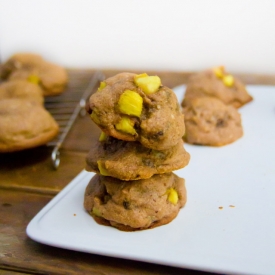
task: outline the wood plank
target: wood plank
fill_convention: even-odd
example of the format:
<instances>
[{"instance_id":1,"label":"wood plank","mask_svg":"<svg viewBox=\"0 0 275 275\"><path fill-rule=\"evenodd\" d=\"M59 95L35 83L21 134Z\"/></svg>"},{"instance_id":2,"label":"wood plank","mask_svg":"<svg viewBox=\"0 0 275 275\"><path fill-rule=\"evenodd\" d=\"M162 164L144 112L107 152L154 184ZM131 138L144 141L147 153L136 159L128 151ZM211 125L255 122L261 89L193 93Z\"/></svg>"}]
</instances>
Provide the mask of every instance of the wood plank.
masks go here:
<instances>
[{"instance_id":1,"label":"wood plank","mask_svg":"<svg viewBox=\"0 0 275 275\"><path fill-rule=\"evenodd\" d=\"M164 71L158 70L160 71L154 70L130 70L124 69L126 70L120 69L121 70L113 69L104 69L100 71L107 77L105 78L110 77L118 73L125 72L142 73L146 72L151 75L158 75L161 79L163 84L171 88L175 87L175 86L187 83L189 78L192 74L197 73L197 71L191 71L187 72L181 71ZM248 84L275 85L275 75L273 74L268 75L264 74L253 74L233 72L229 72L244 82L244 84ZM69 69L68 71L71 77L79 78L85 81L97 70L95 69Z\"/></svg>"},{"instance_id":2,"label":"wood plank","mask_svg":"<svg viewBox=\"0 0 275 275\"><path fill-rule=\"evenodd\" d=\"M45 193L54 195L70 182L76 175L84 169L85 165L85 159L86 153L66 151L61 151L61 163L58 170L54 170L52 164L50 157L51 152L46 148L38 148L34 149L10 154L0 154L0 188L9 189L16 189L18 190L23 189L29 192Z\"/></svg>"},{"instance_id":3,"label":"wood plank","mask_svg":"<svg viewBox=\"0 0 275 275\"><path fill-rule=\"evenodd\" d=\"M188 274L192 275L207 274L199 272L164 266L101 256L57 248L37 243L28 238L25 231L27 225L39 210L50 201L51 196L15 191L5 190L0 191L0 215L1 219L0 228L0 269L21 270L26 273L43 274L103 274L117 275L120 274L147 275L160 274Z\"/></svg>"},{"instance_id":4,"label":"wood plank","mask_svg":"<svg viewBox=\"0 0 275 275\"><path fill-rule=\"evenodd\" d=\"M17 272L16 270L0 269L0 275L31 275L31 273L26 273L22 271L21 273L21 270Z\"/></svg>"}]
</instances>

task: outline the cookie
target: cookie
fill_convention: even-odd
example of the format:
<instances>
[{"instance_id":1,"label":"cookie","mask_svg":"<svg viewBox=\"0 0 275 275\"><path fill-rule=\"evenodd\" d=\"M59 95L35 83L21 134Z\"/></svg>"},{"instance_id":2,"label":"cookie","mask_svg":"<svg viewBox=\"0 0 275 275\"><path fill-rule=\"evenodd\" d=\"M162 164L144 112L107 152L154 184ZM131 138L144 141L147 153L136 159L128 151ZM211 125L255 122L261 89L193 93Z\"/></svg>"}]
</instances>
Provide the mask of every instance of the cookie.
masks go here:
<instances>
[{"instance_id":1,"label":"cookie","mask_svg":"<svg viewBox=\"0 0 275 275\"><path fill-rule=\"evenodd\" d=\"M32 83L25 80L10 80L12 81L7 81L0 84L0 100L12 98L23 99L36 102L42 105L44 102L43 92L41 88L37 85Z\"/></svg>"},{"instance_id":2,"label":"cookie","mask_svg":"<svg viewBox=\"0 0 275 275\"><path fill-rule=\"evenodd\" d=\"M176 96L172 90L166 87L161 85L160 79L156 76L149 76L146 74L137 75L132 73L121 73L102 82L99 90L92 95L87 106L87 110L94 122L108 135L121 140L130 141L138 141L145 147L157 150L164 150L176 145L184 134L184 119Z\"/></svg>"},{"instance_id":3,"label":"cookie","mask_svg":"<svg viewBox=\"0 0 275 275\"><path fill-rule=\"evenodd\" d=\"M63 92L68 82L68 75L66 70L60 66L46 61L40 56L35 54L27 53L19 53L14 55L10 58L2 65L1 72L1 78L6 80L17 79L29 80L40 85L43 91L45 96L57 95Z\"/></svg>"},{"instance_id":4,"label":"cookie","mask_svg":"<svg viewBox=\"0 0 275 275\"><path fill-rule=\"evenodd\" d=\"M191 77L187 85L185 95L182 104L183 107L187 106L192 99L196 97L204 97L208 96L220 99L223 102L227 105L230 105L236 108L238 108L249 102L253 99L251 95L249 95L244 84L239 80L231 75L227 74L223 67L217 67L219 68L210 69L196 74Z\"/></svg>"},{"instance_id":5,"label":"cookie","mask_svg":"<svg viewBox=\"0 0 275 275\"><path fill-rule=\"evenodd\" d=\"M9 99L4 99L0 100L0 152L12 152L35 147L46 143L55 137L58 133L59 129L58 125L49 112L44 109L42 105L36 102L27 100L11 98Z\"/></svg>"},{"instance_id":6,"label":"cookie","mask_svg":"<svg viewBox=\"0 0 275 275\"><path fill-rule=\"evenodd\" d=\"M134 181L123 181L111 177L107 177L99 175L95 175L87 186L84 197L84 207L94 218L98 223L112 226L120 230L127 231L132 231L152 228L166 224L170 222L177 216L180 209L185 205L187 198L184 179L180 178L171 172L167 174L155 175L149 179Z\"/></svg>"},{"instance_id":7,"label":"cookie","mask_svg":"<svg viewBox=\"0 0 275 275\"><path fill-rule=\"evenodd\" d=\"M243 130L241 122L241 116L237 109L229 105L226 105L218 99L211 97L200 97L196 98L193 98L185 108L182 109L185 117L185 123L186 131L184 139L187 143L194 144L216 146L222 146L233 142L243 136Z\"/></svg>"},{"instance_id":8,"label":"cookie","mask_svg":"<svg viewBox=\"0 0 275 275\"><path fill-rule=\"evenodd\" d=\"M184 167L189 163L190 155L184 148L182 138L178 144L168 149L161 151L144 147L138 142L131 142L119 140L109 136L100 141L98 140L92 143L92 147L89 152L86 158L86 170L117 178L123 180L132 180L145 179L149 178L155 174L167 173Z\"/></svg>"}]
</instances>

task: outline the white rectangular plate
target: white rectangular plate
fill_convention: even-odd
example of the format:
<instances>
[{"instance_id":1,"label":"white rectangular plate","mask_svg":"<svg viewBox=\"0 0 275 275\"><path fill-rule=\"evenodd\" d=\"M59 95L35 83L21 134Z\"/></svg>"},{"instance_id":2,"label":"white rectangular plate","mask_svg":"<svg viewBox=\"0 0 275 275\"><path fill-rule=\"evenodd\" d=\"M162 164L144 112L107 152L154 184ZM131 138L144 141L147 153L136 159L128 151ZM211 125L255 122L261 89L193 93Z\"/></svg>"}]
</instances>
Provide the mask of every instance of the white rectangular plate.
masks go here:
<instances>
[{"instance_id":1,"label":"white rectangular plate","mask_svg":"<svg viewBox=\"0 0 275 275\"><path fill-rule=\"evenodd\" d=\"M27 228L27 233L30 238L42 243L58 247L79 251L186 268L224 273L249 274L275 274L275 86L247 86L249 92L255 99L240 109L244 131L244 136L232 144L217 148L213 147L197 146L185 144L185 148L191 155L191 161L187 167L174 172L180 176L185 178L188 195L188 200L186 205L180 212L177 218L168 225L149 230L134 232L123 232L113 228L99 225L86 213L83 207L83 196L85 188L93 174L83 171L59 193L56 197L37 214L29 224ZM184 86L180 86L173 89L181 101L184 91Z\"/></svg>"}]
</instances>

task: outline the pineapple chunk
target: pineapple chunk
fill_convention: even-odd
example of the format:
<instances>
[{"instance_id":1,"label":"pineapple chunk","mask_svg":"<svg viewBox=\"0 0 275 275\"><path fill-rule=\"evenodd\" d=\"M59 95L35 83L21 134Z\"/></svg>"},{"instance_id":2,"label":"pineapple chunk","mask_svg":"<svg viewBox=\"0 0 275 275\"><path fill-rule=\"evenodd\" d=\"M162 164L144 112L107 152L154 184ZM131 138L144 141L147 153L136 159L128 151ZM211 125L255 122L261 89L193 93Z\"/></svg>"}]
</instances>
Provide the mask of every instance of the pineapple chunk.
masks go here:
<instances>
[{"instance_id":1,"label":"pineapple chunk","mask_svg":"<svg viewBox=\"0 0 275 275\"><path fill-rule=\"evenodd\" d=\"M223 77L223 81L224 85L228 87L232 87L234 83L234 77L231 75L227 75Z\"/></svg>"},{"instance_id":2,"label":"pineapple chunk","mask_svg":"<svg viewBox=\"0 0 275 275\"><path fill-rule=\"evenodd\" d=\"M169 188L166 192L168 201L173 204L176 205L178 201L178 195L177 191L173 188Z\"/></svg>"},{"instance_id":3,"label":"pineapple chunk","mask_svg":"<svg viewBox=\"0 0 275 275\"><path fill-rule=\"evenodd\" d=\"M101 213L98 208L94 207L93 206L92 213L93 214L96 216L101 217Z\"/></svg>"},{"instance_id":4,"label":"pineapple chunk","mask_svg":"<svg viewBox=\"0 0 275 275\"><path fill-rule=\"evenodd\" d=\"M99 172L100 170L100 174L104 176L108 176L109 174L107 170L104 166L102 162L99 160L97 161Z\"/></svg>"},{"instance_id":5,"label":"pineapple chunk","mask_svg":"<svg viewBox=\"0 0 275 275\"><path fill-rule=\"evenodd\" d=\"M118 108L120 112L124 114L131 115L138 117L140 117L142 110L143 99L137 92L129 90L125 90L121 95L118 102Z\"/></svg>"},{"instance_id":6,"label":"pineapple chunk","mask_svg":"<svg viewBox=\"0 0 275 275\"><path fill-rule=\"evenodd\" d=\"M98 90L99 91L103 90L107 85L106 82L100 82L100 84Z\"/></svg>"},{"instance_id":7,"label":"pineapple chunk","mask_svg":"<svg viewBox=\"0 0 275 275\"><path fill-rule=\"evenodd\" d=\"M27 81L32 83L35 84L39 84L40 80L38 76L36 75L29 75L27 79Z\"/></svg>"},{"instance_id":8,"label":"pineapple chunk","mask_svg":"<svg viewBox=\"0 0 275 275\"><path fill-rule=\"evenodd\" d=\"M213 70L216 76L217 77L221 79L224 77L224 67L222 66L218 67L213 69Z\"/></svg>"},{"instance_id":9,"label":"pineapple chunk","mask_svg":"<svg viewBox=\"0 0 275 275\"><path fill-rule=\"evenodd\" d=\"M108 135L106 133L102 132L101 133L99 139L99 141L105 141L107 139Z\"/></svg>"},{"instance_id":10,"label":"pineapple chunk","mask_svg":"<svg viewBox=\"0 0 275 275\"><path fill-rule=\"evenodd\" d=\"M134 123L130 118L126 117L122 117L119 123L116 124L115 127L118 131L120 131L124 132L128 134L134 135L136 134L136 130L134 128Z\"/></svg>"},{"instance_id":11,"label":"pineapple chunk","mask_svg":"<svg viewBox=\"0 0 275 275\"><path fill-rule=\"evenodd\" d=\"M144 91L144 93L149 94L156 93L161 85L161 81L159 77L157 76L149 76L145 73L141 74L134 77L134 83Z\"/></svg>"},{"instance_id":12,"label":"pineapple chunk","mask_svg":"<svg viewBox=\"0 0 275 275\"><path fill-rule=\"evenodd\" d=\"M90 116L93 121L97 124L100 124L100 121L97 114L96 115L95 111L93 111Z\"/></svg>"}]
</instances>

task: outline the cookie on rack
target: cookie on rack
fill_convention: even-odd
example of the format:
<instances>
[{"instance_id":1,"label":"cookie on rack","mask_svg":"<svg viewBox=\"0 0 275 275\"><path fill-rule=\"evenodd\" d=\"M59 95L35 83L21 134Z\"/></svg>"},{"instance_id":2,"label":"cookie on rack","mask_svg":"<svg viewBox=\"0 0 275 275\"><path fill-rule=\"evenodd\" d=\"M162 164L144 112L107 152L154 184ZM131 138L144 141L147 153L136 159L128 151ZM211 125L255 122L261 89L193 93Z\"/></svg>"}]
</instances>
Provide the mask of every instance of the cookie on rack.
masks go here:
<instances>
[{"instance_id":1,"label":"cookie on rack","mask_svg":"<svg viewBox=\"0 0 275 275\"><path fill-rule=\"evenodd\" d=\"M155 174L167 173L184 167L189 164L190 156L189 154L184 148L182 139L180 139L177 145L165 150L157 150L144 147L138 142L131 142L119 140L101 133L100 139L92 143L92 147L89 152L86 158L86 170L117 178L123 180L136 180L149 178Z\"/></svg>"},{"instance_id":2,"label":"cookie on rack","mask_svg":"<svg viewBox=\"0 0 275 275\"><path fill-rule=\"evenodd\" d=\"M164 150L176 145L184 134L184 119L176 96L172 90L162 85L159 76L148 76L147 74L121 73L109 78L102 82L98 90L90 98L87 106L87 110L94 122L108 135L126 141L138 141L145 147L157 150Z\"/></svg>"},{"instance_id":3,"label":"cookie on rack","mask_svg":"<svg viewBox=\"0 0 275 275\"><path fill-rule=\"evenodd\" d=\"M43 59L40 55L29 53L17 53L9 58L1 67L1 78L5 80L18 79L28 80L32 82L40 85L44 93L44 96L48 96L57 95L63 92L68 82L68 75L66 70L62 67L56 64L51 63Z\"/></svg>"},{"instance_id":4,"label":"cookie on rack","mask_svg":"<svg viewBox=\"0 0 275 275\"><path fill-rule=\"evenodd\" d=\"M0 99L0 153L18 151L35 147L45 144L54 138L58 133L59 127L55 120L43 106L43 105L34 101L17 98Z\"/></svg>"},{"instance_id":5,"label":"cookie on rack","mask_svg":"<svg viewBox=\"0 0 275 275\"><path fill-rule=\"evenodd\" d=\"M223 66L211 69L193 75L187 84L184 99L182 102L183 107L187 106L192 99L198 97L205 97L207 96L217 98L219 99L227 105L230 105L236 108L238 108L249 102L253 100L252 96L248 92L245 86L238 78L234 77L226 72Z\"/></svg>"},{"instance_id":6,"label":"cookie on rack","mask_svg":"<svg viewBox=\"0 0 275 275\"><path fill-rule=\"evenodd\" d=\"M197 97L189 101L188 105L183 108L183 114L184 112L186 130L184 139L187 143L194 144L214 146L222 146L233 142L242 137L243 131L241 120L241 116L237 109L230 105L226 105L219 99L212 97Z\"/></svg>"},{"instance_id":7,"label":"cookie on rack","mask_svg":"<svg viewBox=\"0 0 275 275\"><path fill-rule=\"evenodd\" d=\"M135 181L123 181L111 177L107 177L99 175L95 175L87 186L84 197L84 207L94 218L100 224L109 225L124 231L134 231L152 228L166 224L170 222L177 216L179 211L185 204L187 199L184 179L180 178L171 172L166 174L156 175L148 179Z\"/></svg>"},{"instance_id":8,"label":"cookie on rack","mask_svg":"<svg viewBox=\"0 0 275 275\"><path fill-rule=\"evenodd\" d=\"M0 100L5 99L13 98L20 99L27 99L27 100L36 102L42 105L44 102L43 92L41 88L36 84L34 84L26 80L9 80L11 81L7 81L0 84Z\"/></svg>"}]
</instances>

